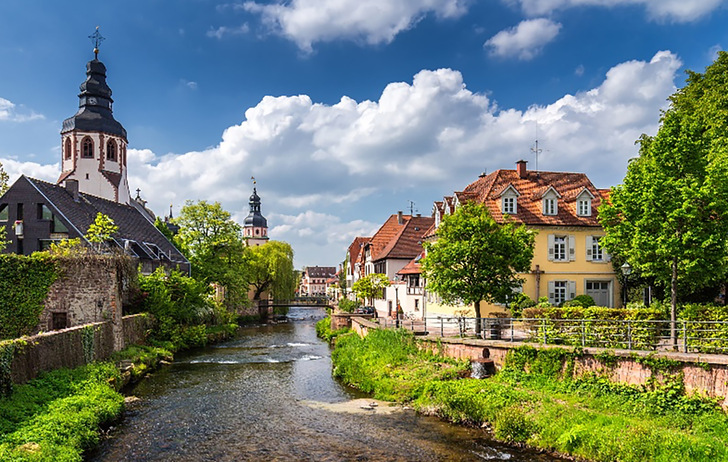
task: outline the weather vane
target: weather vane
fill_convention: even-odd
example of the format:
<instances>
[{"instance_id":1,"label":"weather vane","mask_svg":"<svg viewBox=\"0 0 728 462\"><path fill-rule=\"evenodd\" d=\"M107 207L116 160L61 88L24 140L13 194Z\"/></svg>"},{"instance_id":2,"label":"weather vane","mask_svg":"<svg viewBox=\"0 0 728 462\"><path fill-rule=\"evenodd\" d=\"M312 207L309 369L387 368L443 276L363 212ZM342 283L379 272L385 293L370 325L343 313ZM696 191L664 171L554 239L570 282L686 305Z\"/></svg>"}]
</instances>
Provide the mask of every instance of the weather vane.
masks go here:
<instances>
[{"instance_id":1,"label":"weather vane","mask_svg":"<svg viewBox=\"0 0 728 462\"><path fill-rule=\"evenodd\" d=\"M99 26L97 26L95 32L91 35L87 37L92 40L92 42L94 45L94 49L95 59L99 58L98 57L100 42L106 39L102 36L99 31Z\"/></svg>"},{"instance_id":2,"label":"weather vane","mask_svg":"<svg viewBox=\"0 0 728 462\"><path fill-rule=\"evenodd\" d=\"M251 180L252 180L254 185L258 184L257 183L254 176L251 176Z\"/></svg>"}]
</instances>

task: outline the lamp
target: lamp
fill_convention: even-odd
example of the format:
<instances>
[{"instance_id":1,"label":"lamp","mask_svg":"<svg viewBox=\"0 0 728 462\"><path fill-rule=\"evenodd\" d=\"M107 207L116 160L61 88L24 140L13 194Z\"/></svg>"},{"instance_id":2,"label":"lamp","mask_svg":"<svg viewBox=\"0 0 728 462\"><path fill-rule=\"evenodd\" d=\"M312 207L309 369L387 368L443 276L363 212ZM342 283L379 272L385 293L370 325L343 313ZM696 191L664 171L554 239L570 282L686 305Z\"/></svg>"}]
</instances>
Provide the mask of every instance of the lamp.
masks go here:
<instances>
[{"instance_id":1,"label":"lamp","mask_svg":"<svg viewBox=\"0 0 728 462\"><path fill-rule=\"evenodd\" d=\"M627 307L628 297L628 278L632 272L632 268L627 261L621 266L621 270L624 277L623 292L623 307Z\"/></svg>"}]
</instances>

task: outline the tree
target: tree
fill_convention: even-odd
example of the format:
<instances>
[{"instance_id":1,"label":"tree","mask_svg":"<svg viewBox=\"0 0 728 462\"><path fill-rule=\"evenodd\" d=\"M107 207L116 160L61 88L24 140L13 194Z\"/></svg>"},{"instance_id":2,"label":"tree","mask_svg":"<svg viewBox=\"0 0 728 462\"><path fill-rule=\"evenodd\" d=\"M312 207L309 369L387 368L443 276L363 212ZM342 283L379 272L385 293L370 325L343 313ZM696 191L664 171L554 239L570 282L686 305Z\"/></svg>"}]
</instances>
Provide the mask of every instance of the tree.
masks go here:
<instances>
[{"instance_id":1,"label":"tree","mask_svg":"<svg viewBox=\"0 0 728 462\"><path fill-rule=\"evenodd\" d=\"M6 193L9 188L9 176L7 172L5 171L2 163L0 163L0 195L2 195Z\"/></svg>"},{"instance_id":2,"label":"tree","mask_svg":"<svg viewBox=\"0 0 728 462\"><path fill-rule=\"evenodd\" d=\"M248 248L245 255L244 272L248 281L254 292L253 300L259 300L263 292L268 291L274 299L285 300L293 298L297 282L297 275L293 268L293 249L288 243L277 241L270 241L260 246Z\"/></svg>"},{"instance_id":3,"label":"tree","mask_svg":"<svg viewBox=\"0 0 728 462\"><path fill-rule=\"evenodd\" d=\"M517 275L529 270L533 256L534 234L523 225L516 225L511 219L502 224L496 222L485 205L468 202L457 208L452 215L445 216L437 231L437 241L425 243L426 256L421 262L428 290L435 292L447 303L473 304L476 318L481 318L480 303L484 301L492 303L503 303L524 280ZM476 324L476 330L480 332L480 320Z\"/></svg>"},{"instance_id":4,"label":"tree","mask_svg":"<svg viewBox=\"0 0 728 462\"><path fill-rule=\"evenodd\" d=\"M110 240L112 235L118 231L118 227L110 217L100 212L98 212L94 222L90 225L85 237L90 242L96 244L97 250L101 250L101 246L109 240Z\"/></svg>"},{"instance_id":5,"label":"tree","mask_svg":"<svg viewBox=\"0 0 728 462\"><path fill-rule=\"evenodd\" d=\"M340 298L347 298L347 283L348 263L348 259L345 259L342 264L341 268L338 275L338 287L340 291Z\"/></svg>"},{"instance_id":6,"label":"tree","mask_svg":"<svg viewBox=\"0 0 728 462\"><path fill-rule=\"evenodd\" d=\"M607 234L603 241L606 249L620 257L617 261L627 261L643 276L650 277L670 291L671 339L673 346L677 346L676 322L678 295L681 291L698 289L724 279L728 265L727 253L728 245L728 53L720 52L717 60L706 68L705 75L688 71L687 85L669 98L670 106L662 115L660 128L654 138L643 134L639 141L640 157L630 162L624 183L612 189L609 203L602 205L599 212L601 222Z\"/></svg>"},{"instance_id":7,"label":"tree","mask_svg":"<svg viewBox=\"0 0 728 462\"><path fill-rule=\"evenodd\" d=\"M191 202L187 201L176 221L180 229L174 241L190 260L193 268L193 277L206 282L215 282L228 286L229 290L240 284L239 271L244 250L244 245L240 226L231 219L231 214L222 208L221 204L217 202L211 204L206 201Z\"/></svg>"},{"instance_id":8,"label":"tree","mask_svg":"<svg viewBox=\"0 0 728 462\"><path fill-rule=\"evenodd\" d=\"M362 298L366 303L367 299L373 306L373 298L385 288L389 286L390 282L385 274L375 273L362 277L353 284L352 289L357 298Z\"/></svg>"}]
</instances>

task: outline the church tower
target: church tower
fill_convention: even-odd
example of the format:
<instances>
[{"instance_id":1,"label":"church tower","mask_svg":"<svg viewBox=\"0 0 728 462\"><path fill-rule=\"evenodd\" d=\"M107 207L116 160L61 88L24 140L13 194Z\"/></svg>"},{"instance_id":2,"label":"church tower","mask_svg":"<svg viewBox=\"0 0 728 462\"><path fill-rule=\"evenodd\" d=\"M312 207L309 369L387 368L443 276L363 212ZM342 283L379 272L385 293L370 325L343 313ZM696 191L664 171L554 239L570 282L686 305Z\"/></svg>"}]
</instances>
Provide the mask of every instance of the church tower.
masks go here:
<instances>
[{"instance_id":1,"label":"church tower","mask_svg":"<svg viewBox=\"0 0 728 462\"><path fill-rule=\"evenodd\" d=\"M253 193L250 197L249 202L250 210L249 215L244 219L243 236L249 246L258 246L268 242L267 229L268 231L267 220L261 215L261 201L259 196L258 196L254 181Z\"/></svg>"},{"instance_id":2,"label":"church tower","mask_svg":"<svg viewBox=\"0 0 728 462\"><path fill-rule=\"evenodd\" d=\"M62 172L57 183L62 186L67 180L76 180L80 192L103 198L120 203L129 204L131 199L127 179L127 133L123 126L114 119L112 111L112 92L106 82L106 69L103 63L98 60L98 47L102 37L98 30L89 37L95 42L94 59L86 64L86 80L80 85L79 110L74 116L64 120L61 132L61 166Z\"/></svg>"}]
</instances>

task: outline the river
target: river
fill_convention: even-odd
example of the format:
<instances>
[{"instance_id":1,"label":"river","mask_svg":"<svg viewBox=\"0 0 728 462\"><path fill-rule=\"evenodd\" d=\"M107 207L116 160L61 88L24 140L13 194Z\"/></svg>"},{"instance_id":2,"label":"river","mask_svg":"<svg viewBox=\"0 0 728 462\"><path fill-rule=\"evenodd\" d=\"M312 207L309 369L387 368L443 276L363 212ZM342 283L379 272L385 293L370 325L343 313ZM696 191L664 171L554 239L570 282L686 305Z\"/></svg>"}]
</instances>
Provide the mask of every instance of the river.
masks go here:
<instances>
[{"instance_id":1,"label":"river","mask_svg":"<svg viewBox=\"0 0 728 462\"><path fill-rule=\"evenodd\" d=\"M292 307L289 313L289 322L247 327L237 339L186 354L180 354L172 365L163 367L128 392L137 399L128 405L122 422L90 457L91 461L465 461L551 461L560 459L533 451L511 448L490 440L483 431L452 425L385 403L369 406L374 401L332 379L329 347L315 336L315 322L326 314L321 310Z\"/></svg>"}]
</instances>

